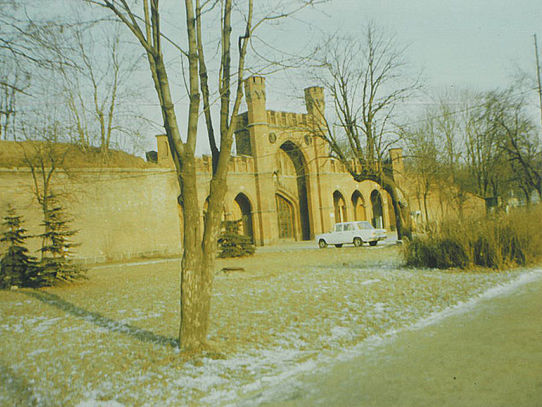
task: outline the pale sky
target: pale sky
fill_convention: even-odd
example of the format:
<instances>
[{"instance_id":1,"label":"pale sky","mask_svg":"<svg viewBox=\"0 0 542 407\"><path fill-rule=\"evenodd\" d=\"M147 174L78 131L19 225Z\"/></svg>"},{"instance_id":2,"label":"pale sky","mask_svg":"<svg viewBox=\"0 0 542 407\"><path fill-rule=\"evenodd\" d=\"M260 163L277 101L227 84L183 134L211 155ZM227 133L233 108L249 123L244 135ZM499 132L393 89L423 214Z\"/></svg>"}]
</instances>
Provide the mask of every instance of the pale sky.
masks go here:
<instances>
[{"instance_id":1,"label":"pale sky","mask_svg":"<svg viewBox=\"0 0 542 407\"><path fill-rule=\"evenodd\" d=\"M305 11L293 21L284 24L274 32L266 31L269 40L290 49L301 48L307 43L314 43L320 38L336 33L362 37L367 23L371 21L380 29L395 36L399 45L408 47L404 55L414 75L422 71L424 91L428 95L442 93L447 90L466 90L480 91L509 86L520 69L534 76L536 72L534 50L533 34L537 33L540 53L542 49L542 0L387 0L374 1L356 0L336 0L310 11ZM301 100L295 100L295 96L302 97L302 88L316 84L303 73L290 72L273 74L266 79L268 109L303 111L304 107ZM534 92L533 103L539 103ZM422 96L422 100L428 101L430 97Z\"/></svg>"},{"instance_id":2,"label":"pale sky","mask_svg":"<svg viewBox=\"0 0 542 407\"><path fill-rule=\"evenodd\" d=\"M330 34L336 33L362 37L367 23L371 21L380 29L396 36L399 45L408 47L405 55L414 75L422 71L426 93L439 92L446 89L457 89L484 90L508 86L519 69L535 74L533 34L538 34L539 47L542 51L542 0L335 0L310 10L306 10L280 25L266 28L262 33L266 40L279 48L293 51L297 49L308 49ZM278 73L266 77L268 109L303 111L304 107L300 101L293 100L295 96L302 97L302 88L318 84L309 80L301 69L296 72ZM184 14L162 13L164 24L183 36L184 26ZM157 101L147 72L142 72L149 84L149 111L156 109ZM184 115L183 95L178 96L176 110L181 122ZM180 0L161 0L165 8L178 6ZM177 69L169 74L176 82L182 83ZM154 148L154 135L149 135L149 147ZM170 59L173 68L179 68L177 59ZM152 113L157 122L161 121L159 111ZM267 3L256 0L256 7ZM201 153L207 149L202 144L199 149Z\"/></svg>"},{"instance_id":3,"label":"pale sky","mask_svg":"<svg viewBox=\"0 0 542 407\"><path fill-rule=\"evenodd\" d=\"M382 0L376 1L354 0L336 0L318 8L319 12L312 11L310 25L305 26L311 35L318 36L318 31L324 30L328 32L340 31L355 35L363 31L363 26L369 21L395 35L400 43L409 47L406 56L413 66L423 70L429 86L444 87L448 86L490 88L504 84L515 71L516 65L534 71L533 33L537 33L540 43L542 39L542 0Z\"/></svg>"}]
</instances>

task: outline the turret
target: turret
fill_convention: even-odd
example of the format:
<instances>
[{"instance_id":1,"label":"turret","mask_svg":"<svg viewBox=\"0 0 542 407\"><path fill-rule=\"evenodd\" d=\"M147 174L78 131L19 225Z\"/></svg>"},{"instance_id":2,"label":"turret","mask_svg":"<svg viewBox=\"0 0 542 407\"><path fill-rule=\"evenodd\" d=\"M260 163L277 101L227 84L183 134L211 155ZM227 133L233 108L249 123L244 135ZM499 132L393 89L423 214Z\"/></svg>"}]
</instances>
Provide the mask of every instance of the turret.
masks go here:
<instances>
[{"instance_id":1,"label":"turret","mask_svg":"<svg viewBox=\"0 0 542 407\"><path fill-rule=\"evenodd\" d=\"M315 86L313 87L309 87L304 90L305 96L306 107L308 114L313 116L316 118L323 118L325 113L324 88Z\"/></svg>"},{"instance_id":2,"label":"turret","mask_svg":"<svg viewBox=\"0 0 542 407\"><path fill-rule=\"evenodd\" d=\"M401 148L393 148L389 150L389 155L391 163L394 178L397 180L397 176L398 177L404 176L403 152Z\"/></svg>"},{"instance_id":3,"label":"turret","mask_svg":"<svg viewBox=\"0 0 542 407\"><path fill-rule=\"evenodd\" d=\"M265 83L265 78L257 76L250 76L245 82L245 95L248 111L248 124L267 124L266 106Z\"/></svg>"},{"instance_id":4,"label":"turret","mask_svg":"<svg viewBox=\"0 0 542 407\"><path fill-rule=\"evenodd\" d=\"M156 135L157 145L157 160L158 164L165 166L172 167L174 166L173 160L171 156L171 152L169 146L167 135L163 134L163 135Z\"/></svg>"}]
</instances>

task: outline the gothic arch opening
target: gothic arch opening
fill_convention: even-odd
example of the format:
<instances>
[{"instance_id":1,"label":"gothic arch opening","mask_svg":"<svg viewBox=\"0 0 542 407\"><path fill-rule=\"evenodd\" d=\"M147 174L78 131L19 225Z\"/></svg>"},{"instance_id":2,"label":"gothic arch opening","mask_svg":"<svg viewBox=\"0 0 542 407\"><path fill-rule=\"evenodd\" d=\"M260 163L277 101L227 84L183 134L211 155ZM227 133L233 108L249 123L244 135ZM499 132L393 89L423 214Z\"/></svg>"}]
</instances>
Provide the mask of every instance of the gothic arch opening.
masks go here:
<instances>
[{"instance_id":1,"label":"gothic arch opening","mask_svg":"<svg viewBox=\"0 0 542 407\"><path fill-rule=\"evenodd\" d=\"M300 235L302 240L311 240L311 232L308 197L308 192L306 166L306 161L301 150L289 140L281 145L279 153L284 152L290 161L291 162L284 165L285 174L283 178L287 178L288 173L287 168L293 167L296 175L292 174L292 185L288 189L292 189L291 193L298 199L299 217L301 231ZM277 213L279 208L277 203ZM280 166L278 170L282 170ZM289 180L285 179L285 183ZM279 228L279 235L281 233Z\"/></svg>"},{"instance_id":2,"label":"gothic arch opening","mask_svg":"<svg viewBox=\"0 0 542 407\"><path fill-rule=\"evenodd\" d=\"M292 203L286 198L280 194L276 194L275 197L276 201L278 226L279 236L280 239L295 239L295 224L294 207Z\"/></svg>"},{"instance_id":3,"label":"gothic arch opening","mask_svg":"<svg viewBox=\"0 0 542 407\"><path fill-rule=\"evenodd\" d=\"M234 200L234 211L233 216L235 220L241 220L239 233L249 237L254 241L253 229L252 210L252 206L249 199L245 194L239 193Z\"/></svg>"},{"instance_id":4,"label":"gothic arch opening","mask_svg":"<svg viewBox=\"0 0 542 407\"><path fill-rule=\"evenodd\" d=\"M361 193L357 190L352 194L351 198L353 207L354 219L356 221L363 221L367 220L365 208L365 202L363 197Z\"/></svg>"},{"instance_id":5,"label":"gothic arch opening","mask_svg":"<svg viewBox=\"0 0 542 407\"><path fill-rule=\"evenodd\" d=\"M343 196L339 191L335 191L333 194L334 210L335 218L335 222L338 223L347 221L346 208L346 204Z\"/></svg>"},{"instance_id":6,"label":"gothic arch opening","mask_svg":"<svg viewBox=\"0 0 542 407\"><path fill-rule=\"evenodd\" d=\"M385 227L383 219L383 206L382 199L381 195L378 190L372 190L371 197L370 196L371 201L373 216L371 222L374 227L379 228L383 228Z\"/></svg>"}]
</instances>

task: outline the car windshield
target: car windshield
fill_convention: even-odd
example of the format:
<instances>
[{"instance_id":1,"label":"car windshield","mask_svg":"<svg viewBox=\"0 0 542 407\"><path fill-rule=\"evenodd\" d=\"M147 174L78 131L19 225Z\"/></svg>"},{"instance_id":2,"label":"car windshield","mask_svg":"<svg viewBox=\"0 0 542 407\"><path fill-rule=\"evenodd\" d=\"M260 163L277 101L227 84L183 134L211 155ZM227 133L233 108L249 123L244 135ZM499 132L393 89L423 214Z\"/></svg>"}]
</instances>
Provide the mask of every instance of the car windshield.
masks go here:
<instances>
[{"instance_id":1,"label":"car windshield","mask_svg":"<svg viewBox=\"0 0 542 407\"><path fill-rule=\"evenodd\" d=\"M373 226L367 221L361 221L356 223L357 224L357 228L361 230L373 229Z\"/></svg>"}]
</instances>

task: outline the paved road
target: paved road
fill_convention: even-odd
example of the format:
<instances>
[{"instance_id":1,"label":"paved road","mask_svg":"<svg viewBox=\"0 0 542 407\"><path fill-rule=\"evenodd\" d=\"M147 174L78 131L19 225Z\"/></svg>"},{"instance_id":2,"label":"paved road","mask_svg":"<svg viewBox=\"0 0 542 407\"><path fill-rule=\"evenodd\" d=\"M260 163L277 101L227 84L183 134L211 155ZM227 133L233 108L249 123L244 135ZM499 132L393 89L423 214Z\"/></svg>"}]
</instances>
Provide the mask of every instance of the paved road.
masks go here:
<instances>
[{"instance_id":1,"label":"paved road","mask_svg":"<svg viewBox=\"0 0 542 407\"><path fill-rule=\"evenodd\" d=\"M265 405L298 406L334 406L453 407L535 407L542 406L542 278L537 278L505 295L482 300L465 313L453 315L435 324L417 330L402 332L394 340L350 361L339 363L322 375L304 377L297 391L286 401L278 399Z\"/></svg>"}]
</instances>

